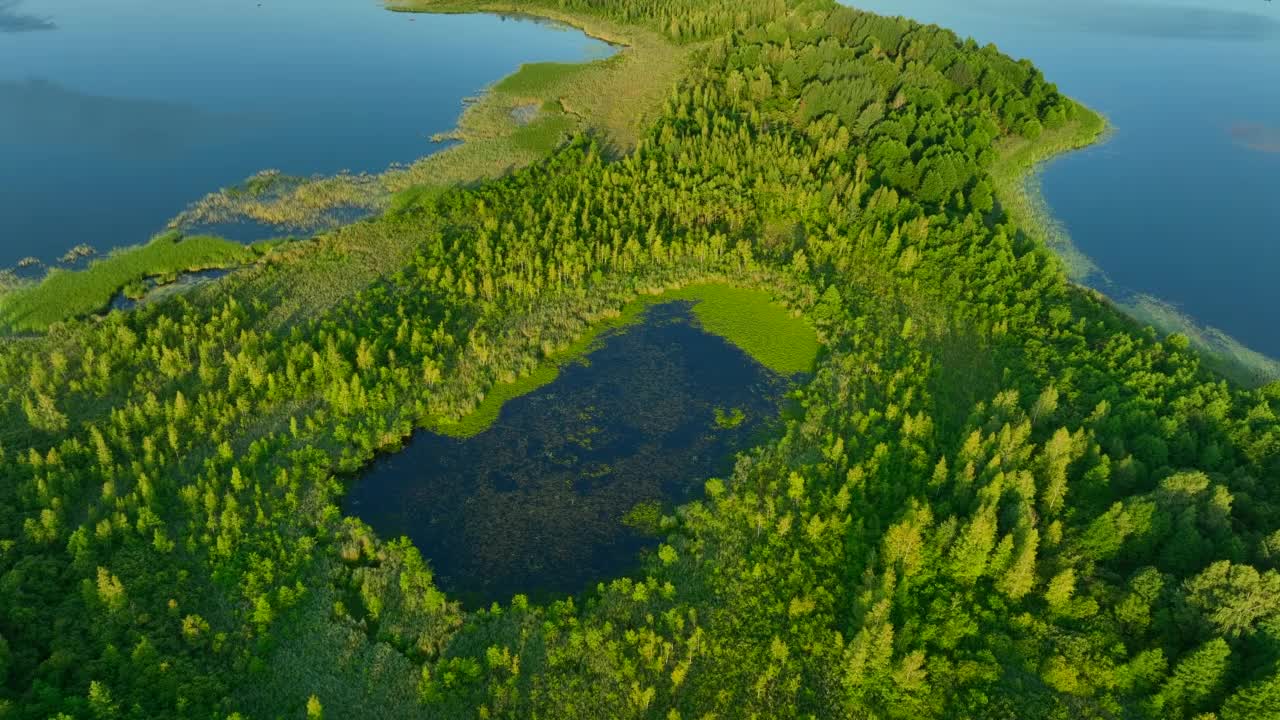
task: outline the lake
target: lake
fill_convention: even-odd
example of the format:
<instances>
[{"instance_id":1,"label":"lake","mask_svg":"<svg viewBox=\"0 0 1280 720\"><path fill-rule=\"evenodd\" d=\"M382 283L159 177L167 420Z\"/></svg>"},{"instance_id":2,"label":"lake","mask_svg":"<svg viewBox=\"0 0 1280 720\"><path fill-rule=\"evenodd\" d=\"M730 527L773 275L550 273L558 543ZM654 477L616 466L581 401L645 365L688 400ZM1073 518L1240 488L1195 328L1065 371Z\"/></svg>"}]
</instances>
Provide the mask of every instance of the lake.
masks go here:
<instances>
[{"instance_id":1,"label":"lake","mask_svg":"<svg viewBox=\"0 0 1280 720\"><path fill-rule=\"evenodd\" d=\"M566 365L554 382L505 404L495 425L470 439L456 439L420 430L402 451L381 457L353 483L342 510L367 522L385 539L406 535L423 551L441 588L473 607L508 601L518 592L538 599L582 591L597 582L621 576L636 565L640 551L657 543L653 530L633 527L636 507L658 508L670 515L673 507L701 497L705 480L730 473L735 452L749 446L776 421L788 381L768 370L732 344L695 326L688 303L672 302L650 308L639 323L604 335L601 346L577 362Z\"/></svg>"},{"instance_id":2,"label":"lake","mask_svg":"<svg viewBox=\"0 0 1280 720\"><path fill-rule=\"evenodd\" d=\"M1076 0L861 0L849 3L864 9L943 25L983 43L993 42L1010 55L1029 58L1063 91L1108 116L1116 133L1107 143L1051 162L1043 174L1044 196L1078 248L1092 258L1106 278L1095 276L1087 282L1112 294L1143 293L1163 299L1205 325L1220 328L1254 349L1280 358L1280 96L1280 4L1259 0Z\"/></svg>"},{"instance_id":3,"label":"lake","mask_svg":"<svg viewBox=\"0 0 1280 720\"><path fill-rule=\"evenodd\" d=\"M224 0L213 3L155 0L0 0L0 269L31 255L49 264L82 242L101 250L146 241L192 201L268 167L298 175L382 170L394 162L409 162L440 148L428 138L453 127L465 99L529 61L582 61L611 54L611 46L559 25L490 15L426 15L389 12L376 0Z\"/></svg>"}]
</instances>

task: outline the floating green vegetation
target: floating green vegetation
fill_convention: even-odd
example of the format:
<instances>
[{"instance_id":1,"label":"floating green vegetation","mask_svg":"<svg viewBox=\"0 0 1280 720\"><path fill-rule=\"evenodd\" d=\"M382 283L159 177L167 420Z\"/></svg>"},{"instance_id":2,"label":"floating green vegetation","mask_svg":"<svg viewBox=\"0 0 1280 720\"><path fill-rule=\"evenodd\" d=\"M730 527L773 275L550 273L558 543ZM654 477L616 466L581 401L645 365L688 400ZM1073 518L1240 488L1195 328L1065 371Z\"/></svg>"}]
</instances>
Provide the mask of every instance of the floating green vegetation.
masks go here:
<instances>
[{"instance_id":1,"label":"floating green vegetation","mask_svg":"<svg viewBox=\"0 0 1280 720\"><path fill-rule=\"evenodd\" d=\"M820 347L816 332L803 318L775 302L770 294L763 290L733 286L722 282L707 282L638 296L615 314L600 319L572 344L549 355L544 362L524 376L494 385L471 413L457 420L433 419L427 426L435 432L457 438L471 437L489 428L498 419L502 406L507 402L551 383L558 377L559 367L568 362L580 360L595 347L602 334L637 322L647 307L669 301L690 301L701 328L734 344L773 372L786 376L810 371L816 361Z\"/></svg>"},{"instance_id":2,"label":"floating green vegetation","mask_svg":"<svg viewBox=\"0 0 1280 720\"><path fill-rule=\"evenodd\" d=\"M175 231L157 236L147 244L118 250L79 271L52 270L40 284L15 290L0 298L0 327L18 331L43 331L54 323L100 311L107 306L118 292L125 289L135 292L145 277L174 278L180 273L227 267L247 262L258 256L254 249L225 239L209 236L185 237Z\"/></svg>"},{"instance_id":3,"label":"floating green vegetation","mask_svg":"<svg viewBox=\"0 0 1280 720\"><path fill-rule=\"evenodd\" d=\"M636 503L620 520L623 524L645 534L656 535L661 531L662 523L662 504L656 500L647 500Z\"/></svg>"},{"instance_id":4,"label":"floating green vegetation","mask_svg":"<svg viewBox=\"0 0 1280 720\"><path fill-rule=\"evenodd\" d=\"M502 406L508 401L529 393L553 382L559 375L558 362L551 361L541 364L529 374L510 382L499 383L493 386L473 412L456 421L437 420L429 425L432 430L441 434L458 438L467 438L479 434L488 428L498 419Z\"/></svg>"},{"instance_id":5,"label":"floating green vegetation","mask_svg":"<svg viewBox=\"0 0 1280 720\"><path fill-rule=\"evenodd\" d=\"M741 425L747 417L741 408L734 408L728 412L721 408L715 408L715 423L718 428L725 429L732 429Z\"/></svg>"}]
</instances>

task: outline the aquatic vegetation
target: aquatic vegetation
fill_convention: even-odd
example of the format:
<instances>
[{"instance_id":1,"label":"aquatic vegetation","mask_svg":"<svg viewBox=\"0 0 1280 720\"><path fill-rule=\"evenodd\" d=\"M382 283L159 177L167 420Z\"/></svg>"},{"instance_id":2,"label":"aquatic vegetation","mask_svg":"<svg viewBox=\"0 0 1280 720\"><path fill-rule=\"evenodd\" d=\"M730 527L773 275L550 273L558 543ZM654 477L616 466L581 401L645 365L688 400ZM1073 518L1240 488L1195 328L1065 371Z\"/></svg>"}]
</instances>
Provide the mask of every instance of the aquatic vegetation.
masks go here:
<instances>
[{"instance_id":1,"label":"aquatic vegetation","mask_svg":"<svg viewBox=\"0 0 1280 720\"><path fill-rule=\"evenodd\" d=\"M182 272L232 266L248 262L258 256L251 248L219 238L203 236L185 237L177 233L165 233L144 245L118 250L94 262L82 271L53 270L39 283L0 296L0 327L20 331L43 330L56 323L105 309L116 294L149 276L173 276Z\"/></svg>"},{"instance_id":2,"label":"aquatic vegetation","mask_svg":"<svg viewBox=\"0 0 1280 720\"><path fill-rule=\"evenodd\" d=\"M197 201L172 221L172 226L184 228L245 220L270 224L281 229L312 231L335 227L350 220L351 211L369 214L395 207L398 195L423 188L444 188L487 181L542 159L576 132L595 132L611 153L620 154L632 149L656 114L687 61L688 51L643 28L622 26L604 19L574 19L552 12L553 19L572 20L590 34L623 46L615 56L585 63L530 63L467 103L456 129L433 140L457 143L407 165L394 166L382 173L348 173L330 177L296 178L265 170L244 183L212 193ZM536 118L521 113L533 104L539 106Z\"/></svg>"},{"instance_id":3,"label":"aquatic vegetation","mask_svg":"<svg viewBox=\"0 0 1280 720\"><path fill-rule=\"evenodd\" d=\"M516 72L501 80L493 86L493 92L528 98L539 98L554 97L554 90L565 83L572 83L574 77L588 71L588 66L578 63L565 63L542 62L525 64Z\"/></svg>"},{"instance_id":4,"label":"aquatic vegetation","mask_svg":"<svg viewBox=\"0 0 1280 720\"><path fill-rule=\"evenodd\" d=\"M746 418L745 411L741 408L734 408L727 413L723 408L716 407L715 412L715 423L718 428L723 429L732 429L741 425Z\"/></svg>"},{"instance_id":5,"label":"aquatic vegetation","mask_svg":"<svg viewBox=\"0 0 1280 720\"><path fill-rule=\"evenodd\" d=\"M96 250L92 246L85 244L79 244L67 251L63 256L59 258L58 262L64 264L71 264L77 262L82 259L90 257L96 254Z\"/></svg>"},{"instance_id":6,"label":"aquatic vegetation","mask_svg":"<svg viewBox=\"0 0 1280 720\"><path fill-rule=\"evenodd\" d=\"M807 322L778 304L767 291L730 285L727 281L705 282L641 293L619 311L603 313L580 335L563 347L548 346L543 361L523 374L497 382L482 398L474 410L460 418L435 418L430 425L434 431L456 438L471 437L489 428L497 419L504 403L550 384L558 377L558 368L568 362L575 362L596 348L601 336L640 321L646 310L654 305L675 300L692 301L692 309L702 328L731 342L770 370L785 376L811 370L820 348L816 334Z\"/></svg>"},{"instance_id":7,"label":"aquatic vegetation","mask_svg":"<svg viewBox=\"0 0 1280 720\"><path fill-rule=\"evenodd\" d=\"M1105 119L1088 109L1078 106L1077 119L1063 127L1045 132L1034 140L1010 138L1000 146L992 171L995 194L1002 210L1018 221L1020 228L1034 240L1052 249L1072 281L1100 291L1132 317L1155 328L1164 335L1182 335L1218 371L1244 385L1257 386L1280 379L1280 362L1248 348L1222 331L1204 326L1165 302L1148 294L1132 292L1119 287L1086 255L1076 247L1067 231L1053 216L1038 185L1038 167L1049 159L1105 140L1108 130Z\"/></svg>"},{"instance_id":8,"label":"aquatic vegetation","mask_svg":"<svg viewBox=\"0 0 1280 720\"><path fill-rule=\"evenodd\" d=\"M1021 229L1051 249L1063 262L1070 277L1077 282L1086 283L1101 271L1072 244L1069 235L1054 218L1044 199L1038 183L1039 166L1055 157L1105 141L1109 129L1105 118L1088 108L1077 104L1074 110L1075 118L1062 126L1042 133L1035 138L1013 137L1005 139L998 148L991 174L995 196L1002 210L1017 220Z\"/></svg>"},{"instance_id":9,"label":"aquatic vegetation","mask_svg":"<svg viewBox=\"0 0 1280 720\"><path fill-rule=\"evenodd\" d=\"M1280 380L1280 362L1247 347L1223 331L1200 323L1166 302L1147 294L1117 293L1116 304L1139 322L1155 328L1174 342L1186 342L1204 356L1206 364L1223 375L1246 387L1260 387Z\"/></svg>"},{"instance_id":10,"label":"aquatic vegetation","mask_svg":"<svg viewBox=\"0 0 1280 720\"><path fill-rule=\"evenodd\" d=\"M662 504L656 500L642 500L634 505L621 519L622 524L647 534L656 534L661 530L662 516Z\"/></svg>"},{"instance_id":11,"label":"aquatic vegetation","mask_svg":"<svg viewBox=\"0 0 1280 720\"><path fill-rule=\"evenodd\" d=\"M693 310L705 330L726 338L773 371L783 375L791 375L812 370L820 349L818 338L809 322L779 304L765 291L722 283L690 286L666 293L664 297L687 299L694 301Z\"/></svg>"},{"instance_id":12,"label":"aquatic vegetation","mask_svg":"<svg viewBox=\"0 0 1280 720\"><path fill-rule=\"evenodd\" d=\"M343 510L370 524L383 537L406 535L419 547L432 547L432 565L440 587L475 608L506 601L519 592L544 602L549 596L578 592L634 568L639 550L657 545L664 502L675 506L697 497L708 475L725 473L733 464L733 454L766 427L787 384L727 342L696 327L688 302L677 301L648 306L637 321L596 338L586 362L565 366L553 382L504 405L499 421L465 440L419 432L399 452L380 458L353 480ZM714 403L728 401L738 406L739 422L711 433ZM748 422L742 407L752 411Z\"/></svg>"}]
</instances>

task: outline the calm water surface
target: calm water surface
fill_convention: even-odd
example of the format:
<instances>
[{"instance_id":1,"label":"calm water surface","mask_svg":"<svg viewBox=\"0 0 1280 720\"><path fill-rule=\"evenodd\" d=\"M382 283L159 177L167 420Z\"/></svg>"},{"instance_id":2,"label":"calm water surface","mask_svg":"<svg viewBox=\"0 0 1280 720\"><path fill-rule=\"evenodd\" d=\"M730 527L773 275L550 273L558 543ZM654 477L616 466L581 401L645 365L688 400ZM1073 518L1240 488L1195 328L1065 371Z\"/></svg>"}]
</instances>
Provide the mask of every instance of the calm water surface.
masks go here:
<instances>
[{"instance_id":1,"label":"calm water surface","mask_svg":"<svg viewBox=\"0 0 1280 720\"><path fill-rule=\"evenodd\" d=\"M1109 116L1117 132L1109 143L1053 162L1043 177L1045 196L1079 248L1091 257L1116 286L1168 300L1202 323L1219 328L1258 350L1280 358L1280 4L1258 0L965 0L855 0L849 3L864 9L944 25L984 43L993 42L1012 56L1030 58L1065 92Z\"/></svg>"},{"instance_id":2,"label":"calm water surface","mask_svg":"<svg viewBox=\"0 0 1280 720\"><path fill-rule=\"evenodd\" d=\"M0 269L28 255L52 262L71 247L85 242L101 250L144 241L193 200L269 167L293 174L379 171L394 162L409 162L436 149L429 136L453 127L464 99L528 61L579 61L608 54L610 47L574 31L547 24L488 15L434 16L388 12L375 0L109 0L0 0Z\"/></svg>"},{"instance_id":3,"label":"calm water surface","mask_svg":"<svg viewBox=\"0 0 1280 720\"><path fill-rule=\"evenodd\" d=\"M730 472L734 454L776 419L787 383L734 346L692 325L687 303L673 303L650 308L643 323L611 335L580 364L569 364L552 384L507 403L494 427L466 441L419 431L404 450L381 458L353 484L343 510L366 521L385 539L407 535L428 559L442 588L473 606L508 600L517 592L539 597L582 591L596 582L619 576L635 565L639 551L658 542L620 521L638 503L658 501L666 510L700 496L706 479ZM744 412L741 423L729 429L717 423L716 408L730 416L735 408Z\"/></svg>"}]
</instances>

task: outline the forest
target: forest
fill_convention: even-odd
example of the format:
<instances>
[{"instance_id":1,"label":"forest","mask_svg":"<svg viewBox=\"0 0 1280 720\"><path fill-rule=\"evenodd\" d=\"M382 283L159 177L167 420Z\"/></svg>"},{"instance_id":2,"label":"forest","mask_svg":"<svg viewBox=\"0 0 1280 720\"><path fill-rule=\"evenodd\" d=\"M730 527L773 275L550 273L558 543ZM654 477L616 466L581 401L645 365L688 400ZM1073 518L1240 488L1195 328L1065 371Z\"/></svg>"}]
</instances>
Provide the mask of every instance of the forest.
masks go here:
<instances>
[{"instance_id":1,"label":"forest","mask_svg":"<svg viewBox=\"0 0 1280 720\"><path fill-rule=\"evenodd\" d=\"M55 322L46 331L9 334L0 343L0 715L2 720L357 718L927 718L1255 720L1280 717L1280 383L1250 389L1215 374L1181 335L1163 337L1123 316L1102 295L1074 286L995 176L1006 149L1067 138L1098 123L1032 66L940 28L861 12L826 0L416 0L404 11L523 11L637 41L676 67L665 93L617 93L644 132L622 143L589 113L553 147L497 177L403 190L377 217L275 247L222 279L129 311ZM338 509L348 476L422 427L463 422L504 386L522 381L641 296L708 283L760 290L812 324L822 347L781 428L664 520L661 544L634 573L546 604L521 596L470 611L434 584L430 548L383 536Z\"/></svg>"}]
</instances>

